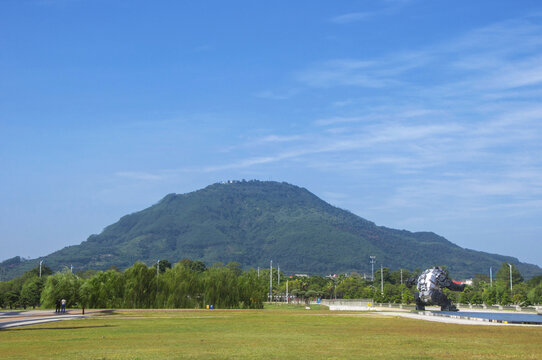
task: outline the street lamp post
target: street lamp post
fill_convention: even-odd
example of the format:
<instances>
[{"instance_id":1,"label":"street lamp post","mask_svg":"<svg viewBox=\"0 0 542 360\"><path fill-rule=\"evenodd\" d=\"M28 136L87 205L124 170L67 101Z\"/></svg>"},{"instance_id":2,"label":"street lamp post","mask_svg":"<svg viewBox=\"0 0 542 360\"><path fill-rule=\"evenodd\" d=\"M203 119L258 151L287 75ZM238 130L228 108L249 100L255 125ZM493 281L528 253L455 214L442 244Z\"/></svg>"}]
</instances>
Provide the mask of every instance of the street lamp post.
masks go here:
<instances>
[{"instance_id":1,"label":"street lamp post","mask_svg":"<svg viewBox=\"0 0 542 360\"><path fill-rule=\"evenodd\" d=\"M286 296L287 304L289 304L289 281L287 278L286 289Z\"/></svg>"},{"instance_id":2,"label":"street lamp post","mask_svg":"<svg viewBox=\"0 0 542 360\"><path fill-rule=\"evenodd\" d=\"M513 291L513 286L512 271L512 264L509 263L508 266L509 264L510 272L510 288L512 294Z\"/></svg>"},{"instance_id":3,"label":"street lamp post","mask_svg":"<svg viewBox=\"0 0 542 360\"><path fill-rule=\"evenodd\" d=\"M376 256L370 256L371 262L370 260L372 272L371 281L374 282L374 267Z\"/></svg>"},{"instance_id":4,"label":"street lamp post","mask_svg":"<svg viewBox=\"0 0 542 360\"><path fill-rule=\"evenodd\" d=\"M270 302L274 301L273 300L272 293L272 272L273 268L272 264L272 260L270 260L270 292L269 290Z\"/></svg>"},{"instance_id":5,"label":"street lamp post","mask_svg":"<svg viewBox=\"0 0 542 360\"><path fill-rule=\"evenodd\" d=\"M383 267L381 264L381 292L382 296L384 292L383 289Z\"/></svg>"},{"instance_id":6,"label":"street lamp post","mask_svg":"<svg viewBox=\"0 0 542 360\"><path fill-rule=\"evenodd\" d=\"M158 281L159 271L159 264L160 260L157 260L157 273L156 282L157 286L156 284L156 290L158 296L158 289L159 285Z\"/></svg>"},{"instance_id":7,"label":"street lamp post","mask_svg":"<svg viewBox=\"0 0 542 360\"><path fill-rule=\"evenodd\" d=\"M492 267L490 267L490 285L492 288Z\"/></svg>"}]
</instances>

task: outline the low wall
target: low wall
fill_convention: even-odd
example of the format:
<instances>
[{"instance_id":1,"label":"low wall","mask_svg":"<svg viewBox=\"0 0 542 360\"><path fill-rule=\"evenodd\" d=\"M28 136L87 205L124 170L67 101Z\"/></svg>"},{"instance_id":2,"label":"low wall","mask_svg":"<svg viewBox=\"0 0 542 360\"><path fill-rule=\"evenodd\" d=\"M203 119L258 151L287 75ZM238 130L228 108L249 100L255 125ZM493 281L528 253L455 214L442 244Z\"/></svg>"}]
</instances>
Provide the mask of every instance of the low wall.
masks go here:
<instances>
[{"instance_id":1,"label":"low wall","mask_svg":"<svg viewBox=\"0 0 542 360\"><path fill-rule=\"evenodd\" d=\"M475 304L465 304L457 303L457 307L461 309L481 309L485 310L504 311L515 311L520 312L524 311L531 312L536 312L541 313L542 307L538 306L530 306L522 307L518 305L497 305Z\"/></svg>"},{"instance_id":2,"label":"low wall","mask_svg":"<svg viewBox=\"0 0 542 360\"><path fill-rule=\"evenodd\" d=\"M387 308L409 310L413 310L417 307L413 304L409 305L388 303L376 303L371 299L339 299L335 300L329 299L322 299L319 304L328 306L331 311L366 311ZM478 305L472 304L457 304L458 308L463 309L470 309L474 310L478 309L499 311L519 311L536 312L542 316L542 306L523 307L512 305L513 306L489 305L482 304ZM317 301L311 301L310 304L317 304Z\"/></svg>"}]
</instances>

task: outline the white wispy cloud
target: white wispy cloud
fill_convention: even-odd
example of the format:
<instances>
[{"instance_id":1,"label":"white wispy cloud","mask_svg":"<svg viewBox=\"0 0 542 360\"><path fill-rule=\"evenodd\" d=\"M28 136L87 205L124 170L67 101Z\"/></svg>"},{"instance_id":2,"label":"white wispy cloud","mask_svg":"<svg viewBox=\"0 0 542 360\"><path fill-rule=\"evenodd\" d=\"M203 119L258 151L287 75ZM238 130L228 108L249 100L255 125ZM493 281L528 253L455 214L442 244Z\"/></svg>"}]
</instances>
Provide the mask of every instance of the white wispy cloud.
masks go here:
<instances>
[{"instance_id":1,"label":"white wispy cloud","mask_svg":"<svg viewBox=\"0 0 542 360\"><path fill-rule=\"evenodd\" d=\"M372 11L367 11L351 12L342 14L332 17L329 21L333 23L340 24L347 24L355 22L365 21L365 20L379 16L384 16L394 14L399 11L407 5L416 0L383 0L380 8L376 10Z\"/></svg>"},{"instance_id":2,"label":"white wispy cloud","mask_svg":"<svg viewBox=\"0 0 542 360\"><path fill-rule=\"evenodd\" d=\"M452 219L469 221L475 216L478 221L490 223L508 217L517 219L538 214L542 200L542 111L540 104L542 91L542 28L530 16L476 29L454 39L410 51L393 52L381 57L331 59L310 64L304 69L295 72L291 87L299 89L299 94L328 100L329 105L321 116L315 116L305 129L261 136L246 141L238 148L237 159L204 168L205 172L219 172L233 169L263 171L270 165L305 170L314 174L330 174L352 179L354 191L367 192L354 200L331 191L322 191L323 196L342 207L373 215L386 214L385 219L397 218L396 224L424 229L429 221L445 228ZM362 207L359 202L370 204Z\"/></svg>"},{"instance_id":3,"label":"white wispy cloud","mask_svg":"<svg viewBox=\"0 0 542 360\"><path fill-rule=\"evenodd\" d=\"M348 13L336 16L330 19L331 22L339 24L345 24L353 22L361 21L371 17L374 16L374 13L368 12L351 12L353 13Z\"/></svg>"},{"instance_id":4,"label":"white wispy cloud","mask_svg":"<svg viewBox=\"0 0 542 360\"><path fill-rule=\"evenodd\" d=\"M253 95L258 98L273 100L284 100L292 98L300 92L300 88L290 88L292 89L288 89L281 91L264 90L256 93Z\"/></svg>"},{"instance_id":5,"label":"white wispy cloud","mask_svg":"<svg viewBox=\"0 0 542 360\"><path fill-rule=\"evenodd\" d=\"M280 136L282 135L269 135L260 139L259 141L269 143L281 143L295 141L301 139L301 135Z\"/></svg>"},{"instance_id":6,"label":"white wispy cloud","mask_svg":"<svg viewBox=\"0 0 542 360\"><path fill-rule=\"evenodd\" d=\"M387 86L396 85L398 82L387 77L379 69L383 69L373 61L367 61L348 59L337 59L314 65L311 68L298 72L296 76L297 80L306 86L315 87L354 86L360 86L372 88L382 88ZM391 71L386 68L385 72Z\"/></svg>"},{"instance_id":7,"label":"white wispy cloud","mask_svg":"<svg viewBox=\"0 0 542 360\"><path fill-rule=\"evenodd\" d=\"M350 123L356 123L368 120L370 118L367 116L333 116L333 117L322 119L315 120L314 123L315 125L324 126L341 124Z\"/></svg>"}]
</instances>

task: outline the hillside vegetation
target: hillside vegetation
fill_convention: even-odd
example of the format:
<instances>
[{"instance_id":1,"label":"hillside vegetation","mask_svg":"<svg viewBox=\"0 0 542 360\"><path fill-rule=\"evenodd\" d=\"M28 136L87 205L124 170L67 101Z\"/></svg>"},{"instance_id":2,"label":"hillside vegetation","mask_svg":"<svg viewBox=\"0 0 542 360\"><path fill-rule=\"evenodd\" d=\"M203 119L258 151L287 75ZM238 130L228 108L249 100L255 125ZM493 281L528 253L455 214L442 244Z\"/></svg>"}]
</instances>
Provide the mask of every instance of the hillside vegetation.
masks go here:
<instances>
[{"instance_id":1,"label":"hillside vegetation","mask_svg":"<svg viewBox=\"0 0 542 360\"><path fill-rule=\"evenodd\" d=\"M184 258L202 261L207 264L237 262L245 268L268 267L270 258L285 272L294 273L327 274L345 272L370 272L369 255L376 255L378 268L380 264L391 269L421 269L435 264L446 265L452 276L466 278L478 273L488 273L490 267L499 268L503 262L514 263L527 279L542 272L538 266L521 263L516 258L465 249L431 232L412 232L382 227L349 212L332 206L305 189L285 183L253 181L213 184L198 191L185 194L170 194L151 207L123 217L117 222L107 227L99 235L92 235L79 245L67 247L47 256L46 262L55 272L70 264L77 270L93 269L104 270L114 265L125 269L139 260L149 264L165 258L173 263ZM11 278L36 266L37 260L21 261L17 257L0 264L6 278Z\"/></svg>"}]
</instances>

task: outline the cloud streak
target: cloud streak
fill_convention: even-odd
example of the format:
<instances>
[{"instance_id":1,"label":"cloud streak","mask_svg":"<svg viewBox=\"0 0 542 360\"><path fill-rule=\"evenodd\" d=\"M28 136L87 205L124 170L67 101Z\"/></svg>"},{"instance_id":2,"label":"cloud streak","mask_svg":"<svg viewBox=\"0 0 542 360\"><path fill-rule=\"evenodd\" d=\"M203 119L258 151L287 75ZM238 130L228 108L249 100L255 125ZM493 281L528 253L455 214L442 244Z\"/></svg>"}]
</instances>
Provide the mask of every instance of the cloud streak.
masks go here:
<instances>
[{"instance_id":1,"label":"cloud streak","mask_svg":"<svg viewBox=\"0 0 542 360\"><path fill-rule=\"evenodd\" d=\"M338 24L346 24L354 22L361 21L365 20L375 15L374 13L366 12L351 12L353 13L348 13L336 16L330 19L330 22Z\"/></svg>"},{"instance_id":2,"label":"cloud streak","mask_svg":"<svg viewBox=\"0 0 542 360\"><path fill-rule=\"evenodd\" d=\"M442 223L442 229L450 229L446 223L453 219L476 217L481 223L502 218L503 212L515 219L540 215L538 206L542 203L542 108L539 104L542 86L542 28L529 17L496 24L472 31L452 40L407 52L392 53L380 58L342 58L313 63L295 73L292 88L302 89L297 95L328 99L330 112L314 118L304 131L268 135L248 142L237 160L222 165L205 167L204 171L217 172L231 169L263 171L269 165L295 169L300 166L307 171L350 178L363 189L376 195L364 195L365 202L374 205L360 210L350 198L333 195L333 191L325 191L331 201L360 213L370 211L378 220L378 214L386 214L387 224L392 226L394 215L398 224L409 224L423 229L425 222ZM352 14L336 21L362 20L364 16ZM344 93L349 94L347 99L338 96ZM404 216L409 213L416 214L409 218Z\"/></svg>"}]
</instances>

